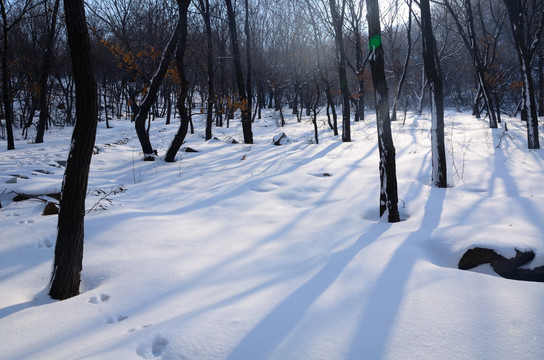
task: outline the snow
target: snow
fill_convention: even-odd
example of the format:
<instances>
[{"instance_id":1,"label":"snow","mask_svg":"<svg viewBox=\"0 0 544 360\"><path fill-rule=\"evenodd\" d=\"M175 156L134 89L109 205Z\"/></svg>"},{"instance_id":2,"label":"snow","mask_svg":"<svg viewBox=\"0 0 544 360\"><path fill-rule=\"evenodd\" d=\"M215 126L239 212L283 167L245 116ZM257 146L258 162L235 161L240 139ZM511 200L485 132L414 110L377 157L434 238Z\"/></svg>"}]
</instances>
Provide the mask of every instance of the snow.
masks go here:
<instances>
[{"instance_id":1,"label":"snow","mask_svg":"<svg viewBox=\"0 0 544 360\"><path fill-rule=\"evenodd\" d=\"M195 116L196 134L188 136L186 145L200 152L178 154L176 163L144 162L133 125L127 120L112 120L112 130L100 122L96 142L100 153L93 155L86 208L90 209L101 197L95 190L111 191L121 186L127 190L110 196L86 216L84 260L80 295L64 301L53 301L47 295L56 235L56 216L40 216L45 203L38 200L12 202L15 193L46 194L60 190L72 129L50 129L43 144L31 144L19 138L14 151L5 152L6 142L0 140L0 235L0 358L5 359L394 359L544 359L544 284L502 279L484 264L471 271L457 270L457 263L465 251L476 246L489 247L510 258L516 249L533 249L537 255L529 267L544 265L544 193L542 189L544 158L542 150L527 150L524 122L508 118L510 132L493 129L465 113L445 112L449 189L431 188L431 115L409 115L405 124L391 124L397 155L400 223L390 224L378 218L379 193L378 154L375 117L369 115L366 122L352 123L352 142L342 143L320 119L320 144L312 144L313 125L308 118L299 123L291 116L280 131L270 113L254 124L255 145L244 145L240 122L231 121L232 128L214 128L215 139L204 143L204 116ZM178 127L157 119L150 130L152 144L164 155ZM272 138L283 131L292 143L274 147Z\"/></svg>"}]
</instances>

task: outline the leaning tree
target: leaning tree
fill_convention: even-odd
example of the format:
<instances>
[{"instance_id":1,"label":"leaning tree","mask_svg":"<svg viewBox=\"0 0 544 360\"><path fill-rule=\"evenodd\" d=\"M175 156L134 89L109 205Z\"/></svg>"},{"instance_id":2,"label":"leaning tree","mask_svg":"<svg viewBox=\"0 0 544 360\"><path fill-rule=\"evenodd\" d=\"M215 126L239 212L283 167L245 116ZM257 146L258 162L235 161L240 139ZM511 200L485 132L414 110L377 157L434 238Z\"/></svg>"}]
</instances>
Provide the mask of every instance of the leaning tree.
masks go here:
<instances>
[{"instance_id":1,"label":"leaning tree","mask_svg":"<svg viewBox=\"0 0 544 360\"><path fill-rule=\"evenodd\" d=\"M85 202L92 152L95 140L98 114L97 105L98 100L85 12L83 0L64 0L64 6L69 47L72 60L73 75L76 87L76 123L73 131L68 159L64 176L58 221L58 229L55 250L55 256L51 279L49 295L54 299L63 300L79 294L80 277L82 268L84 233Z\"/></svg>"}]
</instances>

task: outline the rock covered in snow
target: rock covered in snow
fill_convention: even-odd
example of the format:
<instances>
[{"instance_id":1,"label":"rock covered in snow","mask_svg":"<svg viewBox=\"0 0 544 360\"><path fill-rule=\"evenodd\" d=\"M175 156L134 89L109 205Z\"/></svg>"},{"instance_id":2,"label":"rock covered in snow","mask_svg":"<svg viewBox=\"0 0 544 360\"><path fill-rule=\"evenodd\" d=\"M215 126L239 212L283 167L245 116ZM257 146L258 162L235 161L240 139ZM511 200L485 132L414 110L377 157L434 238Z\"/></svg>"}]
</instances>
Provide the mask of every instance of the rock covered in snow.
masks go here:
<instances>
[{"instance_id":1,"label":"rock covered in snow","mask_svg":"<svg viewBox=\"0 0 544 360\"><path fill-rule=\"evenodd\" d=\"M292 143L292 141L290 138L289 139L285 133L283 133L273 137L273 144L276 145L284 145Z\"/></svg>"}]
</instances>

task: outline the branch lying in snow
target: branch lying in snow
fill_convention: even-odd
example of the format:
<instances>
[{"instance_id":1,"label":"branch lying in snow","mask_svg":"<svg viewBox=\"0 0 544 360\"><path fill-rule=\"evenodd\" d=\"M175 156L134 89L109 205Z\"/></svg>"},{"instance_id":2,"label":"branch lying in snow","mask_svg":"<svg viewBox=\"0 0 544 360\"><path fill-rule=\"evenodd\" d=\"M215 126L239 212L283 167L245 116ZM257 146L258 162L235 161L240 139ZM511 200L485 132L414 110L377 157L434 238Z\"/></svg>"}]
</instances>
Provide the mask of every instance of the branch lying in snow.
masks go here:
<instances>
[{"instance_id":1,"label":"branch lying in snow","mask_svg":"<svg viewBox=\"0 0 544 360\"><path fill-rule=\"evenodd\" d=\"M107 206L103 204L101 204L102 201L106 201L110 206L113 202L110 198L110 196L125 192L127 190L121 186L116 187L118 188L113 188L108 192L107 192L102 189L98 189L94 191L97 196L101 196L99 200L89 209L84 212L87 214L94 210L106 210Z\"/></svg>"},{"instance_id":2,"label":"branch lying in snow","mask_svg":"<svg viewBox=\"0 0 544 360\"><path fill-rule=\"evenodd\" d=\"M460 260L458 265L458 269L465 270L471 269L479 265L489 263L495 272L501 276L509 279L527 281L544 282L544 266L537 267L533 269L520 268L520 266L527 264L534 259L535 253L531 251L522 252L515 248L516 256L510 259L505 258L491 249L477 247L472 249L467 250Z\"/></svg>"}]
</instances>

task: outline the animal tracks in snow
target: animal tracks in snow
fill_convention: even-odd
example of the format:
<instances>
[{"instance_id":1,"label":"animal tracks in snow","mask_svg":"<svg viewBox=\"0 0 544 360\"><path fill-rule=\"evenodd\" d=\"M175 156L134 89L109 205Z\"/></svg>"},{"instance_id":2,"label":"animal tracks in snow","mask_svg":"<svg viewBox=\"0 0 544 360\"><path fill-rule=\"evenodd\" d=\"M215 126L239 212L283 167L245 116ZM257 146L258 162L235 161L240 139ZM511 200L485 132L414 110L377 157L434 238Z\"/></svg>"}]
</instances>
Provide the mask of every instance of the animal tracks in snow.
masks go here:
<instances>
[{"instance_id":1,"label":"animal tracks in snow","mask_svg":"<svg viewBox=\"0 0 544 360\"><path fill-rule=\"evenodd\" d=\"M9 214L9 213L4 216L6 217L11 217L11 216L15 217L19 217L21 215L17 213Z\"/></svg>"},{"instance_id":2,"label":"animal tracks in snow","mask_svg":"<svg viewBox=\"0 0 544 360\"><path fill-rule=\"evenodd\" d=\"M53 244L49 239L44 239L46 240L40 240L38 243L37 247L40 248L47 247L45 248L50 248L54 245Z\"/></svg>"},{"instance_id":3,"label":"animal tracks in snow","mask_svg":"<svg viewBox=\"0 0 544 360\"><path fill-rule=\"evenodd\" d=\"M150 347L147 343L142 343L137 347L136 351L137 355L144 359L155 359L161 357L165 351L169 343L168 339L162 336L155 336Z\"/></svg>"},{"instance_id":4,"label":"animal tracks in snow","mask_svg":"<svg viewBox=\"0 0 544 360\"><path fill-rule=\"evenodd\" d=\"M98 296L93 296L87 301L91 304L98 304L103 303L109 301L110 297L110 295L106 294L101 294Z\"/></svg>"},{"instance_id":5,"label":"animal tracks in snow","mask_svg":"<svg viewBox=\"0 0 544 360\"><path fill-rule=\"evenodd\" d=\"M110 300L111 296L107 294L103 293L97 296L93 296L89 298L88 303L95 305L106 303ZM122 315L110 316L109 316L105 322L107 324L113 324L125 320L130 316L121 314Z\"/></svg>"},{"instance_id":6,"label":"animal tracks in snow","mask_svg":"<svg viewBox=\"0 0 544 360\"><path fill-rule=\"evenodd\" d=\"M110 317L106 320L106 324L112 324L118 322L120 322L128 318L128 316L124 315L119 315L114 317Z\"/></svg>"}]
</instances>

